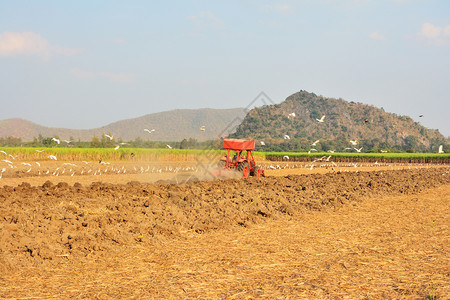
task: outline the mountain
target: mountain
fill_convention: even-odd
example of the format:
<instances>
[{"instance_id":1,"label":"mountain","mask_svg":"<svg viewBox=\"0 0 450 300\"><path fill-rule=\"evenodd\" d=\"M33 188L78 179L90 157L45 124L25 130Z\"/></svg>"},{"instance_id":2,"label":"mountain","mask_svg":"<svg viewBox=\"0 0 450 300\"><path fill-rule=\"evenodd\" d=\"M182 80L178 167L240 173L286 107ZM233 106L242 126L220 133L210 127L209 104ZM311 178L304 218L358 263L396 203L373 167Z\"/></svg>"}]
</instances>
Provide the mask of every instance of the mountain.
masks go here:
<instances>
[{"instance_id":1,"label":"mountain","mask_svg":"<svg viewBox=\"0 0 450 300\"><path fill-rule=\"evenodd\" d=\"M20 138L24 141L31 141L40 135L44 137L58 137L62 139L71 139L85 141L91 141L94 136L100 137L104 134L112 134L116 140L120 138L124 141L133 140L137 138L148 139L155 141L180 141L185 138L193 138L200 141L216 139L223 136L230 134L240 122L245 117L246 113L244 108L224 109L180 109L150 114L137 118L122 120L99 128L78 130L79 129L54 128L42 126L26 120L15 118L0 121L0 137L5 137L12 136ZM150 134L144 131L145 127L150 130L155 128L155 131ZM205 126L205 130L201 131L200 126Z\"/></svg>"},{"instance_id":2,"label":"mountain","mask_svg":"<svg viewBox=\"0 0 450 300\"><path fill-rule=\"evenodd\" d=\"M345 148L354 148L348 141L358 139L358 148L363 147L364 151L380 148L395 148L414 151L436 151L439 144L448 144L448 140L437 130L428 129L408 117L385 112L383 109L360 103L349 102L342 99L328 98L304 91L301 91L290 96L282 103L252 109L247 115L234 133L229 137L238 138L249 138L263 140L270 150L308 150L312 148L325 151L332 150L341 151ZM310 146L316 140L321 141L315 146ZM325 115L324 122L317 122ZM286 134L291 139L283 139Z\"/></svg>"}]
</instances>

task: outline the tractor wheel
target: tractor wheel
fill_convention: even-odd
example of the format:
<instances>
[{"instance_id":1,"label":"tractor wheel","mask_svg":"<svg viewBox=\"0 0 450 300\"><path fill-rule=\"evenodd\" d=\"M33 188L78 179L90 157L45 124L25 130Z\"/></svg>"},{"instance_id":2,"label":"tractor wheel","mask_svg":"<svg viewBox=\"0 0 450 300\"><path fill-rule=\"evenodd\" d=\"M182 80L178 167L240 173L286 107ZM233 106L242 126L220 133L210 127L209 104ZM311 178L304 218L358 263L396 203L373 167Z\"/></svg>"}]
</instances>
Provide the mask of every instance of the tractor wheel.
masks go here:
<instances>
[{"instance_id":1,"label":"tractor wheel","mask_svg":"<svg viewBox=\"0 0 450 300\"><path fill-rule=\"evenodd\" d=\"M260 172L261 174L260 170L260 167L259 166L255 166L253 170L253 172L251 172L252 177L253 176L260 177Z\"/></svg>"},{"instance_id":2,"label":"tractor wheel","mask_svg":"<svg viewBox=\"0 0 450 300\"><path fill-rule=\"evenodd\" d=\"M237 168L238 170L238 171L242 172L244 178L247 178L249 175L250 171L249 166L247 161L244 161L240 163Z\"/></svg>"}]
</instances>

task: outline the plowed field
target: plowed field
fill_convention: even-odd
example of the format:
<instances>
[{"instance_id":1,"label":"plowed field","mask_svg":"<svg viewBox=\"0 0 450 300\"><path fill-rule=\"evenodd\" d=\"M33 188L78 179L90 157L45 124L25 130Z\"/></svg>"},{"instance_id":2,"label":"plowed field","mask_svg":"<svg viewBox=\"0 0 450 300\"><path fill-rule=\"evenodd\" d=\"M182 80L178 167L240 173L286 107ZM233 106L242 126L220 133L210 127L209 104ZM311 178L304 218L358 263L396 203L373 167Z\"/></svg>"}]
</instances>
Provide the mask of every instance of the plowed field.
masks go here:
<instances>
[{"instance_id":1,"label":"plowed field","mask_svg":"<svg viewBox=\"0 0 450 300\"><path fill-rule=\"evenodd\" d=\"M74 176L28 176L23 170L0 179L0 229L0 297L9 298L211 298L234 299L259 298L317 298L321 299L364 298L446 298L450 293L449 262L450 170L449 166L399 166L362 167L352 166L323 166L323 168L269 169L266 178L233 179L190 182L186 184L170 184L175 174L125 174L117 167L114 174Z\"/></svg>"}]
</instances>

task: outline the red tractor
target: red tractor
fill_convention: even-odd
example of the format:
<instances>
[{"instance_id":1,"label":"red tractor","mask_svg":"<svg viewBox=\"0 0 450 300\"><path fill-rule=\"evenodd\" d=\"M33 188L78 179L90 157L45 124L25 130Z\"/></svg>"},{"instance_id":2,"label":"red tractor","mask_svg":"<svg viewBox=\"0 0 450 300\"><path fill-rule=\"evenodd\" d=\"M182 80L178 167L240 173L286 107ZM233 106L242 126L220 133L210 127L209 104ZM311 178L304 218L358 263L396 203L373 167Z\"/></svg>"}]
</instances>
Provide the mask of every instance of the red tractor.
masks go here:
<instances>
[{"instance_id":1,"label":"red tractor","mask_svg":"<svg viewBox=\"0 0 450 300\"><path fill-rule=\"evenodd\" d=\"M223 157L221 159L218 164L219 168L232 169L242 172L243 177L247 178L249 175L259 177L264 176L264 171L257 166L256 166L254 158L252 152L255 148L255 140L228 139L223 139L223 149L227 149L227 154ZM233 156L230 155L231 150L235 152Z\"/></svg>"}]
</instances>

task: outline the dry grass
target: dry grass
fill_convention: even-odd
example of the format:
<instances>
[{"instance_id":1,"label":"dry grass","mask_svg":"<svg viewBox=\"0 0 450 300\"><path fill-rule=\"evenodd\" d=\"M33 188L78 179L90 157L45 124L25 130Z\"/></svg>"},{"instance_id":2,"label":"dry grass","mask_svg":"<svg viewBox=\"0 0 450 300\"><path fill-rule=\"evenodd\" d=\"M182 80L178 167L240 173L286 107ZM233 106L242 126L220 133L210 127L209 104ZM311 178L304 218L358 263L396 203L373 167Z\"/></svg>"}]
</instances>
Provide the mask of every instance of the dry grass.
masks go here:
<instances>
[{"instance_id":1,"label":"dry grass","mask_svg":"<svg viewBox=\"0 0 450 300\"><path fill-rule=\"evenodd\" d=\"M213 231L201 235L188 231L177 237L158 236L154 238L144 237L141 245L116 247L107 255L93 251L82 259L66 256L54 258L60 262L56 268L40 265L0 279L0 297L17 298L132 298L203 298L243 299L254 298L287 299L303 298L328 299L369 299L373 298L412 299L432 297L445 298L450 294L449 281L449 215L450 185L445 185L422 194L365 200L357 204L348 204L337 210L307 211L294 219L272 220L249 227L233 227L227 230Z\"/></svg>"}]
</instances>

